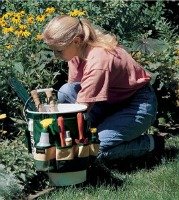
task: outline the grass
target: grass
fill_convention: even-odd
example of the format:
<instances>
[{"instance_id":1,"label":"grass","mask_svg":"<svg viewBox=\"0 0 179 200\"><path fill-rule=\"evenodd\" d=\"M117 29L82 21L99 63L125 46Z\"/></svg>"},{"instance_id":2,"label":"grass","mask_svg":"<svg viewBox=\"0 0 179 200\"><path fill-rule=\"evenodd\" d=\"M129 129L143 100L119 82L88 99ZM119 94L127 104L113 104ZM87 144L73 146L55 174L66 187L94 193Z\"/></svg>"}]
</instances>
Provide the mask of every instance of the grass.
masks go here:
<instances>
[{"instance_id":1,"label":"grass","mask_svg":"<svg viewBox=\"0 0 179 200\"><path fill-rule=\"evenodd\" d=\"M38 198L38 200L62 200L60 199L69 200L105 200L170 200L179 199L179 150L179 136L175 135L176 136L169 137L166 141L166 150L165 154L160 162L153 164L153 157L150 164L149 162L148 165L142 167L139 165L137 165L133 168L120 170L121 169L113 169L112 172L115 176L117 178L123 179L123 183L118 186L111 184L106 184L103 182L99 182L95 185L89 185L91 184L84 185L64 187L55 188L53 191Z\"/></svg>"}]
</instances>

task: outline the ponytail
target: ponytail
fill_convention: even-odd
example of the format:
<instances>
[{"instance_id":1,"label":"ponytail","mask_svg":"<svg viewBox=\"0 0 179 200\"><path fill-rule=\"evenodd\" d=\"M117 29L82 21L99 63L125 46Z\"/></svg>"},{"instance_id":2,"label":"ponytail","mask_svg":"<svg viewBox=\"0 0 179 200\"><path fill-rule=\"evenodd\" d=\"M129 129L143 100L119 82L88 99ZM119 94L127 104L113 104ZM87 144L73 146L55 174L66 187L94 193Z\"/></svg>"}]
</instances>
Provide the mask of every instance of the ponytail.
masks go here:
<instances>
[{"instance_id":1,"label":"ponytail","mask_svg":"<svg viewBox=\"0 0 179 200\"><path fill-rule=\"evenodd\" d=\"M110 33L105 33L105 31L101 29L94 27L89 21L85 19L80 19L81 23L84 34L84 42L93 47L101 47L106 49L107 50L113 50L117 46L118 42L115 35L109 34Z\"/></svg>"},{"instance_id":2,"label":"ponytail","mask_svg":"<svg viewBox=\"0 0 179 200\"><path fill-rule=\"evenodd\" d=\"M60 46L64 46L70 43L76 36L80 36L82 39L84 46L100 47L105 48L105 49L110 51L114 49L117 45L118 44L117 40L115 36L97 28L92 25L87 19L80 19L64 15L62 16L56 17L51 20L47 25L44 30L43 35L44 42L48 45Z\"/></svg>"}]
</instances>

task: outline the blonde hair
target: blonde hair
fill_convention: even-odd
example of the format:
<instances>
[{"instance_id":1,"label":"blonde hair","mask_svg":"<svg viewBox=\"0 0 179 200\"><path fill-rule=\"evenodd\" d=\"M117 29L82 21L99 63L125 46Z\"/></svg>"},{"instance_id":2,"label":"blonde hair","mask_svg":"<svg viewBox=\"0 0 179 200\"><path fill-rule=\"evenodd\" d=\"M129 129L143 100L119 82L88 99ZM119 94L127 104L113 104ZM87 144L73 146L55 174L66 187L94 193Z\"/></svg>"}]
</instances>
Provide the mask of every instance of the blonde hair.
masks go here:
<instances>
[{"instance_id":1,"label":"blonde hair","mask_svg":"<svg viewBox=\"0 0 179 200\"><path fill-rule=\"evenodd\" d=\"M87 45L94 47L100 47L105 48L105 49L110 51L114 49L117 45L118 43L116 37L113 35L105 32L95 27L86 19L80 19L64 15L63 16L59 16L54 18L48 23L43 32L43 39L46 44L50 46L62 46L62 47L69 44L76 36L80 36L82 39L84 46Z\"/></svg>"}]
</instances>

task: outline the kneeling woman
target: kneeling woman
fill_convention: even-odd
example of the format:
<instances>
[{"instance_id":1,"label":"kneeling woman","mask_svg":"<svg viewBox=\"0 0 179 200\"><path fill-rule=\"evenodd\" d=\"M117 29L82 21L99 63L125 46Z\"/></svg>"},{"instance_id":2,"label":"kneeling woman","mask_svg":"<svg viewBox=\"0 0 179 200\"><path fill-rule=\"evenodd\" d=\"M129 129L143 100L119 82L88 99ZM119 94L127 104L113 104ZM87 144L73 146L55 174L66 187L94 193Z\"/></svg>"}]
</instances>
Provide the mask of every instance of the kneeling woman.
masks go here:
<instances>
[{"instance_id":1,"label":"kneeling woman","mask_svg":"<svg viewBox=\"0 0 179 200\"><path fill-rule=\"evenodd\" d=\"M151 75L133 59L129 53L118 44L115 36L106 33L96 28L86 19L80 19L67 16L59 16L51 20L47 25L43 33L44 42L54 51L56 57L68 62L69 71L68 76L68 83L64 84L59 90L58 97L60 103L82 103L88 105L88 115L93 127L97 127L100 143L100 151L97 159L108 161L129 157L137 157L142 155L155 149L155 141L152 135L144 134L154 121L156 116L157 108L157 100L153 89L150 84Z\"/></svg>"}]
</instances>

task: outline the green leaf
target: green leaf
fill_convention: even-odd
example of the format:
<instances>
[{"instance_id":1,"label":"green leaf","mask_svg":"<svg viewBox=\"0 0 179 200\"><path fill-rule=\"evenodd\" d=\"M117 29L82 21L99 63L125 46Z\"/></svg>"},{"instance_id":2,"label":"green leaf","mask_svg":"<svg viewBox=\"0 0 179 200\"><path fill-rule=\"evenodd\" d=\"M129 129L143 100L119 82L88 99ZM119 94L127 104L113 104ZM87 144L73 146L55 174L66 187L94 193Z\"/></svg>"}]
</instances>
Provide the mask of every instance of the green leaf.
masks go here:
<instances>
[{"instance_id":1,"label":"green leaf","mask_svg":"<svg viewBox=\"0 0 179 200\"><path fill-rule=\"evenodd\" d=\"M42 70L46 67L46 63L42 63L43 64L39 64L41 65L35 69Z\"/></svg>"},{"instance_id":2,"label":"green leaf","mask_svg":"<svg viewBox=\"0 0 179 200\"><path fill-rule=\"evenodd\" d=\"M14 122L22 125L22 124L26 124L27 123L23 120L16 118L10 117L10 120L11 118Z\"/></svg>"},{"instance_id":3,"label":"green leaf","mask_svg":"<svg viewBox=\"0 0 179 200\"><path fill-rule=\"evenodd\" d=\"M25 182L26 180L25 174L23 173L21 173L19 177Z\"/></svg>"},{"instance_id":4,"label":"green leaf","mask_svg":"<svg viewBox=\"0 0 179 200\"><path fill-rule=\"evenodd\" d=\"M150 54L154 53L155 52L161 52L166 49L168 48L167 42L156 39L150 38L145 38L147 39L142 39L134 42L132 48L135 51L139 51L143 53Z\"/></svg>"},{"instance_id":5,"label":"green leaf","mask_svg":"<svg viewBox=\"0 0 179 200\"><path fill-rule=\"evenodd\" d=\"M0 66L6 66L6 62L4 61L0 61Z\"/></svg>"},{"instance_id":6,"label":"green leaf","mask_svg":"<svg viewBox=\"0 0 179 200\"><path fill-rule=\"evenodd\" d=\"M15 62L13 68L13 69L21 74L24 74L24 68L21 62Z\"/></svg>"},{"instance_id":7,"label":"green leaf","mask_svg":"<svg viewBox=\"0 0 179 200\"><path fill-rule=\"evenodd\" d=\"M152 74L151 81L150 82L152 86L154 83L155 83L156 79L159 74L158 72L153 73L149 72Z\"/></svg>"}]
</instances>

